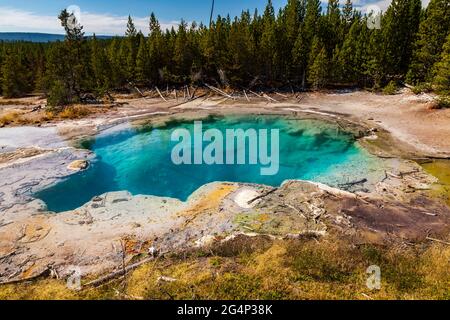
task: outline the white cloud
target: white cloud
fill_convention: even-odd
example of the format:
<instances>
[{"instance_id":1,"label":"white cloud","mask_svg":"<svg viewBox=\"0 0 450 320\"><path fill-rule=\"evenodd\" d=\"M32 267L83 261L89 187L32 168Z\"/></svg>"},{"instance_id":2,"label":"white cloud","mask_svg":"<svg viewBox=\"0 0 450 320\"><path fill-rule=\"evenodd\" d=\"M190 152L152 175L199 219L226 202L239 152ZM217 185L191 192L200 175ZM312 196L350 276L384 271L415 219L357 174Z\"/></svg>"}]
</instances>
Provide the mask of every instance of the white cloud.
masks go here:
<instances>
[{"instance_id":1,"label":"white cloud","mask_svg":"<svg viewBox=\"0 0 450 320\"><path fill-rule=\"evenodd\" d=\"M53 33L62 34L63 30L56 16L41 15L31 12L16 9L8 7L0 7L0 32L36 32ZM119 16L107 14L97 14L81 11L81 23L84 27L84 31L88 34L94 33L104 35L123 35L126 29L128 16ZM146 34L148 33L148 28L149 17L133 17L136 28ZM179 24L175 20L167 23L161 23L162 29L170 28Z\"/></svg>"},{"instance_id":2,"label":"white cloud","mask_svg":"<svg viewBox=\"0 0 450 320\"><path fill-rule=\"evenodd\" d=\"M360 1L358 0L359 5L358 5L361 10L363 13L365 12L367 7L371 5L375 5L377 6L384 12L387 10L392 1L393 0L382 0L376 1L378 0L373 1L369 0L362 0ZM427 7L430 1L431 0L420 0L422 1L422 5L423 7Z\"/></svg>"},{"instance_id":3,"label":"white cloud","mask_svg":"<svg viewBox=\"0 0 450 320\"><path fill-rule=\"evenodd\" d=\"M0 7L0 32L41 32L62 34L63 30L56 16L44 15L40 15L29 11L21 10L9 7ZM126 29L127 20L127 16L120 16L109 14L100 14L85 12L81 11L81 23L84 27L84 31L88 34L94 33L104 35L123 35ZM386 11L392 0L353 0L353 5L364 13L368 5L376 5L380 7L382 11ZM149 17L133 17L136 28L146 34L148 33L148 25ZM162 29L169 29L173 26L177 26L179 22L175 21L161 23ZM422 0L423 6L427 6L430 0ZM345 3L345 0L340 0L340 3ZM325 6L327 1L323 0Z\"/></svg>"}]
</instances>

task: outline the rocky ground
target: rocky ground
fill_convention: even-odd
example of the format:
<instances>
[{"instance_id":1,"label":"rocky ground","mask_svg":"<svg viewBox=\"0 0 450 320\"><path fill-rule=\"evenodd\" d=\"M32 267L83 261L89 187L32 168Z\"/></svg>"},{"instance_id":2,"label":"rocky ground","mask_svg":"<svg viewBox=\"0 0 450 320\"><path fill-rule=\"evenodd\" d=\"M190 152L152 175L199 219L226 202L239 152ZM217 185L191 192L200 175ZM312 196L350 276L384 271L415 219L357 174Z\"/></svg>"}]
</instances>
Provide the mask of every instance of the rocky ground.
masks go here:
<instances>
[{"instance_id":1,"label":"rocky ground","mask_svg":"<svg viewBox=\"0 0 450 320\"><path fill-rule=\"evenodd\" d=\"M0 282L5 283L29 279L40 275L69 276L74 266L79 267L84 275L91 277L113 271L157 253L177 252L228 240L240 234L251 236L263 234L273 238L288 239L306 236L323 237L344 237L356 243L411 243L447 237L450 227L450 210L443 200L435 195L435 186L440 182L411 159L423 161L437 157L444 158L450 156L450 141L441 138L450 134L450 113L446 110L428 110L426 97L419 97L407 92L394 96L383 96L362 92L311 94L299 96L273 97L277 102L254 96L250 101L217 97L205 97L185 103L172 100L118 98L120 105L105 113L91 115L86 118L39 123L39 127L9 127L0 129L0 270ZM139 123L164 121L177 117L187 118L203 116L212 113L272 113L289 114L296 117L314 117L336 122L360 138L360 143L384 159L383 175L365 193L348 187L348 192L309 182L287 181L278 189L245 184L215 183L202 187L185 203L178 200L148 196L132 196L125 191L100 195L82 207L73 211L57 214L47 212L45 204L31 197L32 192L53 183L83 167L94 155L76 148L76 139L108 129L112 130ZM21 108L34 108L32 103Z\"/></svg>"}]
</instances>

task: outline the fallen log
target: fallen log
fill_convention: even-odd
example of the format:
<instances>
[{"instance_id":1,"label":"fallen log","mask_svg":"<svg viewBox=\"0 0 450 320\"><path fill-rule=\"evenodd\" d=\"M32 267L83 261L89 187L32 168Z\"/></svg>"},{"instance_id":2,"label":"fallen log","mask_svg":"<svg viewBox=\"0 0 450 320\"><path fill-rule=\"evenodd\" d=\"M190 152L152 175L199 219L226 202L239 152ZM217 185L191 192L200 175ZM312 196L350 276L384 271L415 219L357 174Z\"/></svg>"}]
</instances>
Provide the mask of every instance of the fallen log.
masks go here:
<instances>
[{"instance_id":1,"label":"fallen log","mask_svg":"<svg viewBox=\"0 0 450 320\"><path fill-rule=\"evenodd\" d=\"M196 91L197 91L198 87L195 87L193 91L191 97L190 95L190 99L194 99Z\"/></svg>"},{"instance_id":2,"label":"fallen log","mask_svg":"<svg viewBox=\"0 0 450 320\"><path fill-rule=\"evenodd\" d=\"M339 184L339 187L344 187L342 188L348 187L352 187L356 185L363 184L369 181L365 178L363 178L363 179L347 183Z\"/></svg>"},{"instance_id":3,"label":"fallen log","mask_svg":"<svg viewBox=\"0 0 450 320\"><path fill-rule=\"evenodd\" d=\"M158 92L159 95L166 103L167 101L161 93L159 89L157 88L159 87L155 87L157 92Z\"/></svg>"},{"instance_id":4,"label":"fallen log","mask_svg":"<svg viewBox=\"0 0 450 320\"><path fill-rule=\"evenodd\" d=\"M2 221L0 224L0 228L2 228L3 227L11 224L15 222L12 221L4 222Z\"/></svg>"},{"instance_id":5,"label":"fallen log","mask_svg":"<svg viewBox=\"0 0 450 320\"><path fill-rule=\"evenodd\" d=\"M188 86L186 86L187 96L190 97L191 95L190 96L190 91Z\"/></svg>"},{"instance_id":6,"label":"fallen log","mask_svg":"<svg viewBox=\"0 0 450 320\"><path fill-rule=\"evenodd\" d=\"M129 81L130 82L128 82L130 86L131 86L144 98L146 98L144 94L141 92L139 88Z\"/></svg>"},{"instance_id":7,"label":"fallen log","mask_svg":"<svg viewBox=\"0 0 450 320\"><path fill-rule=\"evenodd\" d=\"M5 259L15 254L16 252L16 250L14 250L4 255L0 256L0 261Z\"/></svg>"},{"instance_id":8,"label":"fallen log","mask_svg":"<svg viewBox=\"0 0 450 320\"><path fill-rule=\"evenodd\" d=\"M278 103L279 102L275 99L269 96L265 93L264 92L263 97L272 102Z\"/></svg>"},{"instance_id":9,"label":"fallen log","mask_svg":"<svg viewBox=\"0 0 450 320\"><path fill-rule=\"evenodd\" d=\"M450 242L445 241L429 237L426 237L426 239L432 241L437 242L443 244L450 245Z\"/></svg>"},{"instance_id":10,"label":"fallen log","mask_svg":"<svg viewBox=\"0 0 450 320\"><path fill-rule=\"evenodd\" d=\"M275 92L275 94L284 98L288 98L288 96L280 93L279 92Z\"/></svg>"},{"instance_id":11,"label":"fallen log","mask_svg":"<svg viewBox=\"0 0 450 320\"><path fill-rule=\"evenodd\" d=\"M89 282L82 286L85 287L97 287L109 281L118 277L124 276L127 273L146 263L148 263L156 259L153 256L148 258L147 258L140 261L136 263L130 265L117 271L111 273L97 279ZM163 255L168 252L164 252L159 256L163 256Z\"/></svg>"},{"instance_id":12,"label":"fallen log","mask_svg":"<svg viewBox=\"0 0 450 320\"><path fill-rule=\"evenodd\" d=\"M250 100L246 92L246 90L243 90L245 97L248 102L250 102Z\"/></svg>"},{"instance_id":13,"label":"fallen log","mask_svg":"<svg viewBox=\"0 0 450 320\"><path fill-rule=\"evenodd\" d=\"M247 202L249 204L251 204L257 200L258 200L267 196L273 193L279 189L277 188L272 188L272 189L252 199Z\"/></svg>"},{"instance_id":14,"label":"fallen log","mask_svg":"<svg viewBox=\"0 0 450 320\"><path fill-rule=\"evenodd\" d=\"M181 106L182 105L186 104L192 101L194 101L198 99L206 96L207 95L206 93L201 95L200 96L194 97L190 99L183 101L185 102L178 103L174 105L169 107L169 109L170 109Z\"/></svg>"},{"instance_id":15,"label":"fallen log","mask_svg":"<svg viewBox=\"0 0 450 320\"><path fill-rule=\"evenodd\" d=\"M40 104L39 106L33 107L34 108L30 111L28 112L31 113L36 112L41 110L43 108Z\"/></svg>"},{"instance_id":16,"label":"fallen log","mask_svg":"<svg viewBox=\"0 0 450 320\"><path fill-rule=\"evenodd\" d=\"M211 86L207 84L205 84L205 86L219 94L228 98L234 99L234 97L215 87Z\"/></svg>"},{"instance_id":17,"label":"fallen log","mask_svg":"<svg viewBox=\"0 0 450 320\"><path fill-rule=\"evenodd\" d=\"M251 90L249 90L249 92L257 96L258 97L262 98L263 96Z\"/></svg>"},{"instance_id":18,"label":"fallen log","mask_svg":"<svg viewBox=\"0 0 450 320\"><path fill-rule=\"evenodd\" d=\"M393 173L389 172L385 172L387 176L398 179L401 179L402 177Z\"/></svg>"}]
</instances>

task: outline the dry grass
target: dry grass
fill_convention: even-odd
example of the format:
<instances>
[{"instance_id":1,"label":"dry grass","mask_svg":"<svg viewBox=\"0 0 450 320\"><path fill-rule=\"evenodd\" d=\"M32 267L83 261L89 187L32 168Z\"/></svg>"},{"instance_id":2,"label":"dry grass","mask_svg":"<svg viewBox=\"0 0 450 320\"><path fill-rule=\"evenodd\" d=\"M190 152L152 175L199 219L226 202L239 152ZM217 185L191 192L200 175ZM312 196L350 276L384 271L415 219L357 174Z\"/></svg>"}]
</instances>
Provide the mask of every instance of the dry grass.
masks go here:
<instances>
[{"instance_id":1,"label":"dry grass","mask_svg":"<svg viewBox=\"0 0 450 320\"><path fill-rule=\"evenodd\" d=\"M4 112L1 116L0 114L0 127L1 127L13 124L20 120L20 113L15 111L10 111L5 113Z\"/></svg>"},{"instance_id":2,"label":"dry grass","mask_svg":"<svg viewBox=\"0 0 450 320\"><path fill-rule=\"evenodd\" d=\"M30 110L6 110L2 112L0 110L0 127L8 126L37 125L51 121L56 121L85 118L95 114L105 113L112 109L109 108L95 107L90 106L77 105L73 106L69 106L57 111L40 110L35 112L30 112Z\"/></svg>"},{"instance_id":3,"label":"dry grass","mask_svg":"<svg viewBox=\"0 0 450 320\"><path fill-rule=\"evenodd\" d=\"M0 99L0 106L31 106L36 104L32 101L24 101L24 99L8 100L6 100Z\"/></svg>"},{"instance_id":4,"label":"dry grass","mask_svg":"<svg viewBox=\"0 0 450 320\"><path fill-rule=\"evenodd\" d=\"M86 117L96 112L87 106L75 105L76 106L71 106L65 107L62 111L58 113L48 112L53 118L70 119L77 119Z\"/></svg>"},{"instance_id":5,"label":"dry grass","mask_svg":"<svg viewBox=\"0 0 450 320\"><path fill-rule=\"evenodd\" d=\"M450 299L450 246L434 244L427 248L406 248L386 249L370 245L352 246L345 242L324 240L318 243L314 240L278 241L270 241L252 238L239 239L240 252L236 250L236 243L231 243L209 250L192 252L187 257L175 256L163 259L144 265L127 275L126 279L118 279L100 288L88 289L77 292L67 290L62 280L43 280L26 284L8 285L0 287L0 299L365 299L369 297L373 299ZM381 290L371 290L366 287L366 269L371 265L378 265L381 269ZM160 275L177 279L173 282L158 281Z\"/></svg>"}]
</instances>

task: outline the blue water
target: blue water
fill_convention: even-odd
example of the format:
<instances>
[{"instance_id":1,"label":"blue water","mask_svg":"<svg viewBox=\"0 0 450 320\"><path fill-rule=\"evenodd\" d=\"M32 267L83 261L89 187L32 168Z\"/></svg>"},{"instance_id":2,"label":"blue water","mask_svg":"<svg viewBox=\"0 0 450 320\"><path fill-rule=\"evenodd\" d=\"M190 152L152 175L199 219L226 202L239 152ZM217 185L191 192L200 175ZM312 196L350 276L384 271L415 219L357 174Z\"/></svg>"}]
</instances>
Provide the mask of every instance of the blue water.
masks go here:
<instances>
[{"instance_id":1,"label":"blue water","mask_svg":"<svg viewBox=\"0 0 450 320\"><path fill-rule=\"evenodd\" d=\"M260 174L261 165L183 165L175 165L171 160L172 149L178 142L171 142L171 134L175 128L184 128L193 132L193 122L169 123L165 126L128 129L116 133L104 134L84 143L84 147L94 151L97 157L88 170L73 175L50 187L37 193L35 197L43 200L51 211L58 212L74 209L81 206L96 196L107 192L127 190L132 194L152 195L177 198L184 201L196 190L204 184L215 181L245 182L278 186L287 179L297 179L317 181L334 185L348 181L352 175L361 177L360 173L371 169L375 160L366 152L356 145L352 135L341 131L337 126L317 120L293 120L285 117L273 116L227 116L207 119L203 121L203 129L216 128L225 133L225 129L279 129L280 153L278 174L271 176L264 176ZM226 152L236 152L236 150L226 150Z\"/></svg>"}]
</instances>

